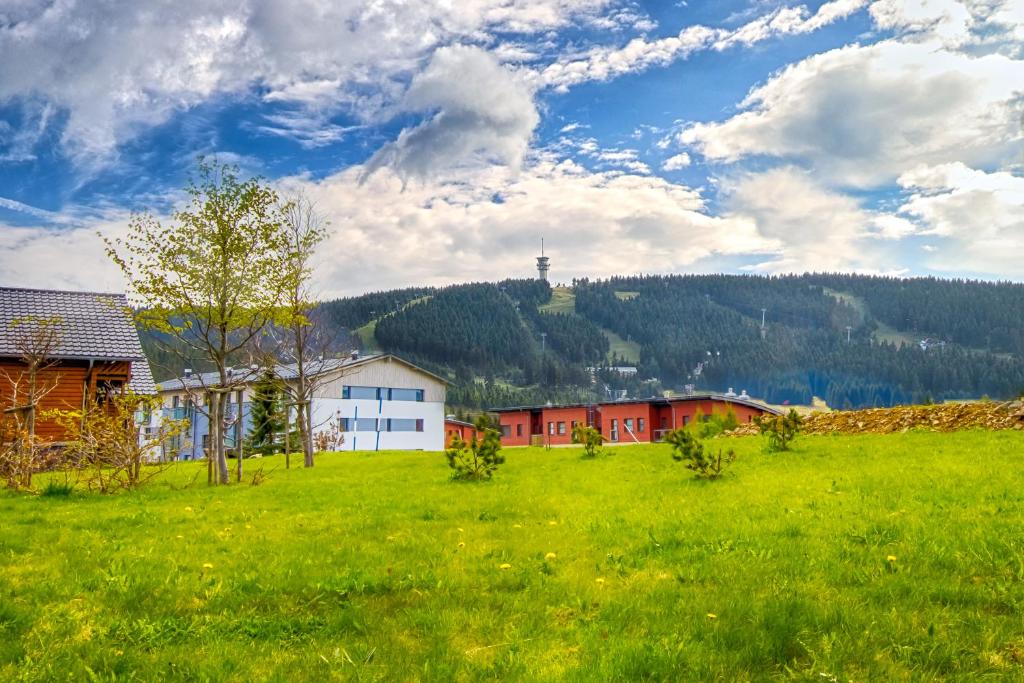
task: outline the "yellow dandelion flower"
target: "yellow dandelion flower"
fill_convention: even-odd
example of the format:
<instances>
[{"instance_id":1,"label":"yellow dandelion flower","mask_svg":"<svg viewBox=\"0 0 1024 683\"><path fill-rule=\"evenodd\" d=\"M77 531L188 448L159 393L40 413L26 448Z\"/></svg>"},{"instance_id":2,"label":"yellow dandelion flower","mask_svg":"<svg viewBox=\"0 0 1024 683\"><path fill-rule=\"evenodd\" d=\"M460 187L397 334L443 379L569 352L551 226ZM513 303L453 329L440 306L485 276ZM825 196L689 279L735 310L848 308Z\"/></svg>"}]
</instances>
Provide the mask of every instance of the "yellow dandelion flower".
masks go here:
<instances>
[{"instance_id":1,"label":"yellow dandelion flower","mask_svg":"<svg viewBox=\"0 0 1024 683\"><path fill-rule=\"evenodd\" d=\"M461 548L465 547L465 543L463 542L459 542L458 545L459 548Z\"/></svg>"},{"instance_id":2,"label":"yellow dandelion flower","mask_svg":"<svg viewBox=\"0 0 1024 683\"><path fill-rule=\"evenodd\" d=\"M552 552L548 552L545 556L545 560L550 561L554 561L557 557L556 553Z\"/></svg>"},{"instance_id":3,"label":"yellow dandelion flower","mask_svg":"<svg viewBox=\"0 0 1024 683\"><path fill-rule=\"evenodd\" d=\"M505 570L509 569L513 566L509 563L504 563L499 566L500 569Z\"/></svg>"},{"instance_id":4,"label":"yellow dandelion flower","mask_svg":"<svg viewBox=\"0 0 1024 683\"><path fill-rule=\"evenodd\" d=\"M182 535L177 535L176 538L178 539L182 539L185 537Z\"/></svg>"},{"instance_id":5,"label":"yellow dandelion flower","mask_svg":"<svg viewBox=\"0 0 1024 683\"><path fill-rule=\"evenodd\" d=\"M463 533L464 531L464 529L462 528L457 528L457 530L459 533Z\"/></svg>"},{"instance_id":6,"label":"yellow dandelion flower","mask_svg":"<svg viewBox=\"0 0 1024 683\"><path fill-rule=\"evenodd\" d=\"M708 619L713 620L717 619L718 618L716 614L712 613L709 613L706 615Z\"/></svg>"},{"instance_id":7,"label":"yellow dandelion flower","mask_svg":"<svg viewBox=\"0 0 1024 683\"><path fill-rule=\"evenodd\" d=\"M518 524L513 524L513 528L522 528L522 525Z\"/></svg>"},{"instance_id":8,"label":"yellow dandelion flower","mask_svg":"<svg viewBox=\"0 0 1024 683\"><path fill-rule=\"evenodd\" d=\"M187 506L183 509L187 512L192 512L193 510L193 508L189 506Z\"/></svg>"},{"instance_id":9,"label":"yellow dandelion flower","mask_svg":"<svg viewBox=\"0 0 1024 683\"><path fill-rule=\"evenodd\" d=\"M557 525L557 521L549 521L548 525L549 524L551 526L555 526Z\"/></svg>"},{"instance_id":10,"label":"yellow dandelion flower","mask_svg":"<svg viewBox=\"0 0 1024 683\"><path fill-rule=\"evenodd\" d=\"M212 569L213 567L214 566L210 563L205 563L202 565L203 569Z\"/></svg>"},{"instance_id":11,"label":"yellow dandelion flower","mask_svg":"<svg viewBox=\"0 0 1024 683\"><path fill-rule=\"evenodd\" d=\"M595 579L596 583L600 584L604 584L605 583L605 579L600 577Z\"/></svg>"},{"instance_id":12,"label":"yellow dandelion flower","mask_svg":"<svg viewBox=\"0 0 1024 683\"><path fill-rule=\"evenodd\" d=\"M886 559L887 559L887 562L892 563L896 562L898 558L894 555L888 555Z\"/></svg>"}]
</instances>

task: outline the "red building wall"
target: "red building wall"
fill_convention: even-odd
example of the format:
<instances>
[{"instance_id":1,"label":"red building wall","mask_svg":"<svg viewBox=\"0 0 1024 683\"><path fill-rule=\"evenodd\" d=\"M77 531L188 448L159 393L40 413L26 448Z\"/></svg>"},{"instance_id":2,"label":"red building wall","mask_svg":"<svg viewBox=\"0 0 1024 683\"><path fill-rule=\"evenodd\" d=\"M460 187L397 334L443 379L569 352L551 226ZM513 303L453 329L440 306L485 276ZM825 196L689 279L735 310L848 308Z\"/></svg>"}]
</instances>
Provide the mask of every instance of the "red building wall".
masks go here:
<instances>
[{"instance_id":1,"label":"red building wall","mask_svg":"<svg viewBox=\"0 0 1024 683\"><path fill-rule=\"evenodd\" d=\"M501 441L504 446L525 446L530 444L532 416L532 411L528 410L510 412L504 412L499 415L499 419L502 430L502 436Z\"/></svg>"},{"instance_id":2,"label":"red building wall","mask_svg":"<svg viewBox=\"0 0 1024 683\"><path fill-rule=\"evenodd\" d=\"M567 445L572 443L572 428L574 423L587 424L587 407L545 407L541 413L541 420L543 432L544 443L552 445Z\"/></svg>"},{"instance_id":3,"label":"red building wall","mask_svg":"<svg viewBox=\"0 0 1024 683\"><path fill-rule=\"evenodd\" d=\"M445 427L446 436L445 440L446 446L450 445L452 440L456 436L467 442L471 440L475 435L475 428L472 426L453 421L445 420Z\"/></svg>"},{"instance_id":4,"label":"red building wall","mask_svg":"<svg viewBox=\"0 0 1024 683\"><path fill-rule=\"evenodd\" d=\"M724 416L731 407L736 414L739 423L746 423L752 421L753 417L764 414L765 411L742 404L734 403L722 400L713 400L709 399L691 400L682 399L670 401L672 414L675 421L673 428L683 427L691 421L698 410L704 415L720 414Z\"/></svg>"},{"instance_id":5,"label":"red building wall","mask_svg":"<svg viewBox=\"0 0 1024 683\"><path fill-rule=\"evenodd\" d=\"M608 443L623 443L648 442L652 440L652 405L648 403L619 403L617 404L601 404L600 409L600 416L601 432ZM632 420L632 436L625 428L626 420ZM617 440L613 428L613 420L617 427Z\"/></svg>"}]
</instances>

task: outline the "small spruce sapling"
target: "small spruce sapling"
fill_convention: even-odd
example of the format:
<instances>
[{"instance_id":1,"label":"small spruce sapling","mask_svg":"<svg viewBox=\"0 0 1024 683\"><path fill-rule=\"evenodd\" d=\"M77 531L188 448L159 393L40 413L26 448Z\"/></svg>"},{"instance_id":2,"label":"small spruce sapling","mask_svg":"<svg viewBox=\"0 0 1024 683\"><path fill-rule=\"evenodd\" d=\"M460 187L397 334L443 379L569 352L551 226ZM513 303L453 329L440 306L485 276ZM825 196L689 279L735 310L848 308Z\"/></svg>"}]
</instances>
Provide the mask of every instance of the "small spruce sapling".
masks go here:
<instances>
[{"instance_id":1,"label":"small spruce sapling","mask_svg":"<svg viewBox=\"0 0 1024 683\"><path fill-rule=\"evenodd\" d=\"M767 451L772 452L789 451L791 442L799 433L803 424L803 418L792 408L787 415L765 415L754 419L759 429L761 434L767 437Z\"/></svg>"},{"instance_id":2,"label":"small spruce sapling","mask_svg":"<svg viewBox=\"0 0 1024 683\"><path fill-rule=\"evenodd\" d=\"M477 481L492 478L494 471L506 461L501 452L500 433L494 429L487 415L480 415L475 422L476 433L467 442L458 435L454 436L449 446L445 451L449 466L453 471L452 480Z\"/></svg>"},{"instance_id":3,"label":"small spruce sapling","mask_svg":"<svg viewBox=\"0 0 1024 683\"><path fill-rule=\"evenodd\" d=\"M573 443L581 444L584 448L584 458L596 458L600 448L604 441L604 438L596 428L581 423L577 423L573 428L572 433L572 439Z\"/></svg>"},{"instance_id":4,"label":"small spruce sapling","mask_svg":"<svg viewBox=\"0 0 1024 683\"><path fill-rule=\"evenodd\" d=\"M695 478L712 480L721 477L725 470L736 458L735 452L731 449L724 453L720 448L715 454L710 453L710 449L706 450L703 443L695 436L691 430L680 428L667 433L664 440L672 446L672 458L678 462L686 462L685 466L695 473Z\"/></svg>"}]
</instances>

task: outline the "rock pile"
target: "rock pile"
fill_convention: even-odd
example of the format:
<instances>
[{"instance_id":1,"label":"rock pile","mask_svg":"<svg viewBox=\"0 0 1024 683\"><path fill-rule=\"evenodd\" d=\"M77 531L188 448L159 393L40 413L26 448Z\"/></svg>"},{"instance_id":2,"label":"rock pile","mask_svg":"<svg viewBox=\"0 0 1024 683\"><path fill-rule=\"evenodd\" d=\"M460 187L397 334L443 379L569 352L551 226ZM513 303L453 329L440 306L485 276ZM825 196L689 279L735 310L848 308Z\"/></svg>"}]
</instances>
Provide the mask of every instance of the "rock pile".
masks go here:
<instances>
[{"instance_id":1,"label":"rock pile","mask_svg":"<svg viewBox=\"0 0 1024 683\"><path fill-rule=\"evenodd\" d=\"M1007 402L952 403L923 406L907 406L849 411L814 412L804 418L803 434L857 433L885 433L902 432L914 429L938 432L948 432L978 428L992 430L1016 429L1024 431L1024 400ZM756 424L744 424L729 433L734 436L759 434Z\"/></svg>"}]
</instances>

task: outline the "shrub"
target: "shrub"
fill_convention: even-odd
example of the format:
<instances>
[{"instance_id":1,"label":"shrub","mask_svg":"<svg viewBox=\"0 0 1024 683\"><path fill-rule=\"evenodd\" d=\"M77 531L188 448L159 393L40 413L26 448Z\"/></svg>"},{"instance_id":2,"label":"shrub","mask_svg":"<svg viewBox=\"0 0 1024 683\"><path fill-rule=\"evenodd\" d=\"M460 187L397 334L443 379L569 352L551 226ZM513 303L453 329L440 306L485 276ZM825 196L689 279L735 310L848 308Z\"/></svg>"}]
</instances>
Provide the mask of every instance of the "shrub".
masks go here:
<instances>
[{"instance_id":1,"label":"shrub","mask_svg":"<svg viewBox=\"0 0 1024 683\"><path fill-rule=\"evenodd\" d=\"M506 461L501 452L500 433L492 426L486 414L477 418L475 425L475 433L468 442L457 435L453 438L445 453L450 468L454 471L452 476L453 480L476 481L492 478L494 471Z\"/></svg>"},{"instance_id":2,"label":"shrub","mask_svg":"<svg viewBox=\"0 0 1024 683\"><path fill-rule=\"evenodd\" d=\"M725 413L714 412L708 416L704 416L702 412L698 410L694 417L691 427L697 437L704 439L710 438L737 428L739 425L739 421L735 412L730 406Z\"/></svg>"},{"instance_id":3,"label":"shrub","mask_svg":"<svg viewBox=\"0 0 1024 683\"><path fill-rule=\"evenodd\" d=\"M40 492L40 495L46 497L66 497L71 495L75 488L73 483L69 481L58 481L50 479Z\"/></svg>"},{"instance_id":4,"label":"shrub","mask_svg":"<svg viewBox=\"0 0 1024 683\"><path fill-rule=\"evenodd\" d=\"M797 413L795 409L791 409L788 415L765 415L754 419L759 429L761 434L767 437L767 447L769 452L776 452L789 450L791 442L801 430L803 423L803 418Z\"/></svg>"},{"instance_id":5,"label":"shrub","mask_svg":"<svg viewBox=\"0 0 1024 683\"><path fill-rule=\"evenodd\" d=\"M163 444L186 432L189 424L187 420L162 419L152 434L144 432L143 417L163 409L157 396L142 396L129 393L109 396L106 405L89 405L83 410L56 410L47 412L71 437L64 447L65 466L76 474L89 490L108 493L123 489L132 489L142 485L171 465L170 461L163 460L161 454Z\"/></svg>"},{"instance_id":6,"label":"shrub","mask_svg":"<svg viewBox=\"0 0 1024 683\"><path fill-rule=\"evenodd\" d=\"M591 426L580 423L578 423L573 427L572 434L572 442L583 445L585 458L594 458L598 454L599 450L605 439L598 430Z\"/></svg>"},{"instance_id":7,"label":"shrub","mask_svg":"<svg viewBox=\"0 0 1024 683\"><path fill-rule=\"evenodd\" d=\"M724 471L735 459L735 452L731 449L724 453L720 448L715 454L706 451L703 443L689 429L681 428L666 433L664 441L672 446L672 458L678 462L686 462L685 466L694 472L696 478L712 480L720 477Z\"/></svg>"}]
</instances>

